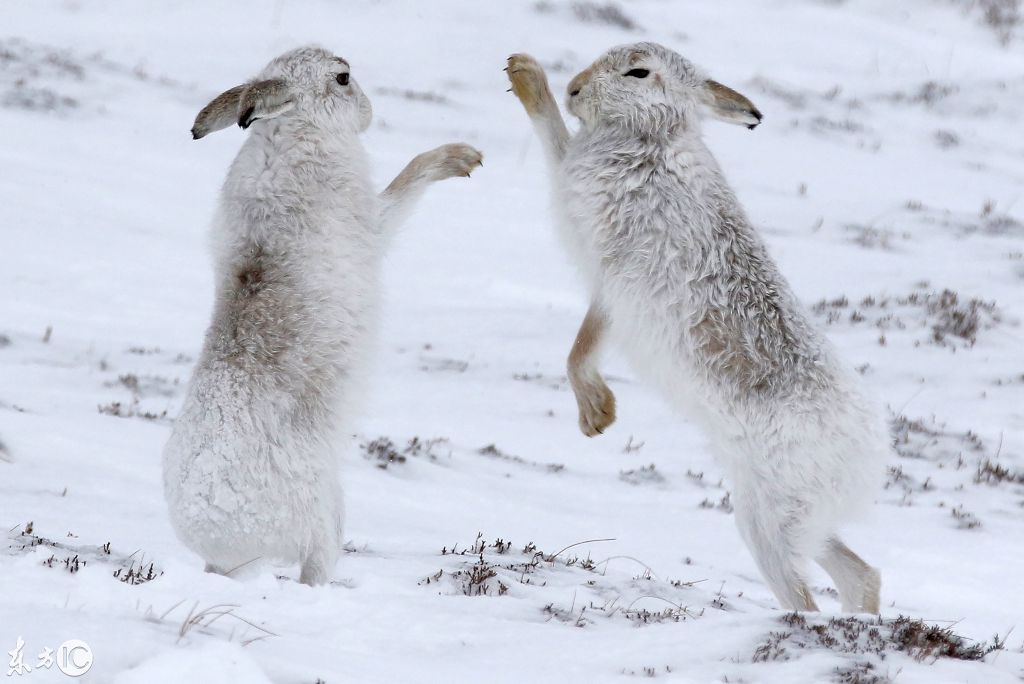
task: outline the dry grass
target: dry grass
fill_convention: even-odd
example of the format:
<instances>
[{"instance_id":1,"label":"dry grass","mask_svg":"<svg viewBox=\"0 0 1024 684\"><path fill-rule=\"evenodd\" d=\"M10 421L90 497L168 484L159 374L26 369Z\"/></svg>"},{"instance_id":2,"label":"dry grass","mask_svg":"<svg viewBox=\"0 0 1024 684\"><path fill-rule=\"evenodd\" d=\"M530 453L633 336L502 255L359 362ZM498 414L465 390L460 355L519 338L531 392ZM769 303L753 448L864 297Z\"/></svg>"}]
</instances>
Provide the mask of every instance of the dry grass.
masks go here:
<instances>
[{"instance_id":1,"label":"dry grass","mask_svg":"<svg viewBox=\"0 0 1024 684\"><path fill-rule=\"evenodd\" d=\"M641 28L616 2L605 2L601 3L588 0L581 0L567 5L572 15L579 21L586 23L601 24L616 27L628 31L634 31ZM542 0L534 4L535 11L542 13L549 14L557 12L559 8L557 4L548 0Z\"/></svg>"},{"instance_id":2,"label":"dry grass","mask_svg":"<svg viewBox=\"0 0 1024 684\"><path fill-rule=\"evenodd\" d=\"M149 582L163 575L163 571L157 568L152 560L146 562L145 554L138 550L127 556L115 552L110 541L100 545L79 544L56 540L36 534L34 524L30 521L21 529L15 528L9 531L8 536L12 543L8 550L17 553L31 553L38 547L47 547L55 550L41 564L47 568L62 567L73 575L92 562L92 566L118 564L111 576L124 583L135 586ZM68 532L67 539L77 538L72 533Z\"/></svg>"},{"instance_id":3,"label":"dry grass","mask_svg":"<svg viewBox=\"0 0 1024 684\"><path fill-rule=\"evenodd\" d=\"M969 14L979 16L984 25L993 31L1000 43L1006 46L1012 42L1019 27L1024 24L1024 14L1021 0L955 0Z\"/></svg>"},{"instance_id":4,"label":"dry grass","mask_svg":"<svg viewBox=\"0 0 1024 684\"><path fill-rule=\"evenodd\" d=\"M494 459L508 462L534 469L541 470L550 473L562 473L565 469L564 464L552 463L542 463L525 459L521 457L504 452L494 444L489 444L477 450L478 454Z\"/></svg>"},{"instance_id":5,"label":"dry grass","mask_svg":"<svg viewBox=\"0 0 1024 684\"><path fill-rule=\"evenodd\" d=\"M119 568L113 573L113 577L124 583L132 586L136 586L147 583L163 575L163 571L155 569L155 563L151 561L147 564L143 555L137 562L134 558L130 558L127 566Z\"/></svg>"},{"instance_id":6,"label":"dry grass","mask_svg":"<svg viewBox=\"0 0 1024 684\"><path fill-rule=\"evenodd\" d=\"M106 404L102 404L97 406L99 413L122 418L131 418L135 417L153 421L163 420L167 419L167 410L163 410L158 413L142 409L138 397L134 397L128 402L113 401Z\"/></svg>"},{"instance_id":7,"label":"dry grass","mask_svg":"<svg viewBox=\"0 0 1024 684\"><path fill-rule=\"evenodd\" d=\"M1024 471L1012 470L995 461L985 457L978 466L974 478L975 483L980 484L997 485L1003 483L1020 484L1024 484Z\"/></svg>"},{"instance_id":8,"label":"dry grass","mask_svg":"<svg viewBox=\"0 0 1024 684\"><path fill-rule=\"evenodd\" d=\"M194 630L203 633L210 633L211 626L223 617L228 617L243 624L249 628L257 630L258 634L255 638L248 638L243 634L240 643L244 646L269 637L278 636L273 632L239 615L234 611L240 606L233 604L216 604L200 609L198 601L196 601L183 619L178 629L178 641L182 640ZM170 608L159 617L158 621L161 621L185 602L181 601ZM235 635L232 631L231 638Z\"/></svg>"},{"instance_id":9,"label":"dry grass","mask_svg":"<svg viewBox=\"0 0 1024 684\"><path fill-rule=\"evenodd\" d=\"M404 447L398 448L391 439L382 436L360 445L364 458L374 462L377 467L385 470L392 466L405 464L410 458L421 458L434 462L439 460L438 451L447 446L448 442L447 438L435 438L422 440L418 437L411 438Z\"/></svg>"},{"instance_id":10,"label":"dry grass","mask_svg":"<svg viewBox=\"0 0 1024 684\"><path fill-rule=\"evenodd\" d=\"M995 303L972 297L962 298L957 292L947 289L939 291L930 289L927 283L921 283L918 289L904 296L881 295L864 297L855 305L846 296L821 300L811 307L813 313L824 319L826 325L834 325L845 322L854 327L868 325L881 331L880 344L887 344L889 336L901 331L923 330L927 335L915 338L914 345L919 346L922 342L955 350L973 347L982 331L992 329L1002 322L1002 316Z\"/></svg>"},{"instance_id":11,"label":"dry grass","mask_svg":"<svg viewBox=\"0 0 1024 684\"><path fill-rule=\"evenodd\" d=\"M447 106L452 103L445 95L429 91L419 91L410 89L394 88L389 88L388 87L375 89L377 94L388 97L396 97L413 102L420 102Z\"/></svg>"},{"instance_id":12,"label":"dry grass","mask_svg":"<svg viewBox=\"0 0 1024 684\"><path fill-rule=\"evenodd\" d=\"M890 619L853 616L836 618L793 612L780 617L783 630L770 632L763 642L756 647L752 655L753 663L789 660L810 649L824 649L847 657L852 661L849 666L838 668L833 672L832 682L880 684L892 681L887 675L876 672L876 665L892 653L903 653L918 662L934 662L940 659L981 660L988 654L1003 648L1003 642L996 636L992 642L973 642L957 635L949 629L904 616Z\"/></svg>"},{"instance_id":13,"label":"dry grass","mask_svg":"<svg viewBox=\"0 0 1024 684\"><path fill-rule=\"evenodd\" d=\"M619 479L632 485L658 485L666 483L666 478L657 470L654 463L635 469L620 471L619 475Z\"/></svg>"}]
</instances>

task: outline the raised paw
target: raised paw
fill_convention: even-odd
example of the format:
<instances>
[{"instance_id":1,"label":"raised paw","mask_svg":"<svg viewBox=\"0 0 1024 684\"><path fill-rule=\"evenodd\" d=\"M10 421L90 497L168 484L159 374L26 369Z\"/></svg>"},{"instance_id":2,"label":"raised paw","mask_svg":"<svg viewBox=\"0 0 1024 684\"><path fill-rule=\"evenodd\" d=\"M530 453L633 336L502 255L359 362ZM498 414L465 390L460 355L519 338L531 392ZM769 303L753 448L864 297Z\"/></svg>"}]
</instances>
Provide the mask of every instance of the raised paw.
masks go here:
<instances>
[{"instance_id":1,"label":"raised paw","mask_svg":"<svg viewBox=\"0 0 1024 684\"><path fill-rule=\"evenodd\" d=\"M591 437L603 433L615 420L615 397L611 390L601 379L597 377L596 382L589 382L579 387L574 387L579 410L579 426L584 435Z\"/></svg>"},{"instance_id":2,"label":"raised paw","mask_svg":"<svg viewBox=\"0 0 1024 684\"><path fill-rule=\"evenodd\" d=\"M522 103L530 116L538 113L554 103L543 68L534 58L526 54L519 53L509 57L506 69L511 85L511 90Z\"/></svg>"},{"instance_id":3,"label":"raised paw","mask_svg":"<svg viewBox=\"0 0 1024 684\"><path fill-rule=\"evenodd\" d=\"M435 149L430 154L434 157L432 167L432 175L434 180L441 180L453 177L468 177L475 168L482 166L482 153L470 145L462 143L445 144Z\"/></svg>"}]
</instances>

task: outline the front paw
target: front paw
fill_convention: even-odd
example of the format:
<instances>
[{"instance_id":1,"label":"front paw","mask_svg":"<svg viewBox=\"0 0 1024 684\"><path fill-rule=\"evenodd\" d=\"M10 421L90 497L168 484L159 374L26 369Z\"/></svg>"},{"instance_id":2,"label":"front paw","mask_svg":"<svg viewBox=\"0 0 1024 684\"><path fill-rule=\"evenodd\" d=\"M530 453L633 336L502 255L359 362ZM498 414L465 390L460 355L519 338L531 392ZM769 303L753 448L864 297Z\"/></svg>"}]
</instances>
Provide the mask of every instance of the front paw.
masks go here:
<instances>
[{"instance_id":1,"label":"front paw","mask_svg":"<svg viewBox=\"0 0 1024 684\"><path fill-rule=\"evenodd\" d=\"M615 420L616 416L614 395L608 386L599 377L593 382L589 382L579 387L574 387L579 410L579 426L584 435L591 437L603 433Z\"/></svg>"},{"instance_id":2,"label":"front paw","mask_svg":"<svg viewBox=\"0 0 1024 684\"><path fill-rule=\"evenodd\" d=\"M506 70L512 87L512 91L522 103L530 115L538 114L553 101L544 71L540 64L532 56L520 53L512 55L508 58Z\"/></svg>"},{"instance_id":3,"label":"front paw","mask_svg":"<svg viewBox=\"0 0 1024 684\"><path fill-rule=\"evenodd\" d=\"M475 168L482 166L482 153L470 145L462 143L445 144L430 153L436 157L433 166L433 180L439 180L454 177L468 177Z\"/></svg>"}]
</instances>

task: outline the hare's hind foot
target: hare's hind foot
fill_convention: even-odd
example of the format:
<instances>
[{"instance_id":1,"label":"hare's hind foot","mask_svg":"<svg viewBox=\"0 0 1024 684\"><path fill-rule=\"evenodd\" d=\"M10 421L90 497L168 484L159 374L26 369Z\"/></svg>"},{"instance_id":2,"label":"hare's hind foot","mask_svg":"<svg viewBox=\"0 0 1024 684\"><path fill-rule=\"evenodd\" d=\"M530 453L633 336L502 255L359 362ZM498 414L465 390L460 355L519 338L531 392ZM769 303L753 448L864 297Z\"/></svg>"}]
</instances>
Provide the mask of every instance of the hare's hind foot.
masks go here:
<instances>
[{"instance_id":1,"label":"hare's hind foot","mask_svg":"<svg viewBox=\"0 0 1024 684\"><path fill-rule=\"evenodd\" d=\"M513 55L508 58L506 70L511 84L511 90L522 103L528 114L532 116L544 113L551 105L555 105L543 68L531 55L519 53Z\"/></svg>"},{"instance_id":2,"label":"hare's hind foot","mask_svg":"<svg viewBox=\"0 0 1024 684\"><path fill-rule=\"evenodd\" d=\"M756 491L752 491L737 484L734 489L735 520L740 532L768 586L784 609L800 611L819 611L808 587L803 570L804 560L795 542L799 534L799 524L795 519L775 516L756 496Z\"/></svg>"},{"instance_id":3,"label":"hare's hind foot","mask_svg":"<svg viewBox=\"0 0 1024 684\"><path fill-rule=\"evenodd\" d=\"M299 582L311 586L323 585L329 582L337 557L337 553L331 553L325 545L309 549L302 557Z\"/></svg>"},{"instance_id":4,"label":"hare's hind foot","mask_svg":"<svg viewBox=\"0 0 1024 684\"><path fill-rule=\"evenodd\" d=\"M597 302L592 302L578 332L568 359L567 374L578 404L580 428L584 435L591 437L601 433L615 421L615 397L597 370L599 350L609 324L607 316Z\"/></svg>"},{"instance_id":5,"label":"hare's hind foot","mask_svg":"<svg viewBox=\"0 0 1024 684\"><path fill-rule=\"evenodd\" d=\"M816 559L818 563L830 576L835 584L840 596L843 612L878 614L880 606L880 592L881 578L878 570L869 565L848 547L836 536L827 540L824 552Z\"/></svg>"},{"instance_id":6,"label":"hare's hind foot","mask_svg":"<svg viewBox=\"0 0 1024 684\"><path fill-rule=\"evenodd\" d=\"M614 394L599 375L595 374L585 379L577 378L572 380L572 384L579 408L579 426L584 435L591 437L602 433L616 420L615 401Z\"/></svg>"}]
</instances>

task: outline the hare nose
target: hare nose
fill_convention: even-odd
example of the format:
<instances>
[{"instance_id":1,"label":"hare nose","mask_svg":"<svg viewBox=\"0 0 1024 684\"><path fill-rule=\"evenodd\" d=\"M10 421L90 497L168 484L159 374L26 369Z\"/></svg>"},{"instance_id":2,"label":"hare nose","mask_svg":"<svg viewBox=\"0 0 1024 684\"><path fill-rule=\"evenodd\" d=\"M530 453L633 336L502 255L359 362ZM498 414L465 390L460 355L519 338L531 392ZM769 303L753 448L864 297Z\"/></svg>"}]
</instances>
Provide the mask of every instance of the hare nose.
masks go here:
<instances>
[{"instance_id":1,"label":"hare nose","mask_svg":"<svg viewBox=\"0 0 1024 684\"><path fill-rule=\"evenodd\" d=\"M590 79L593 73L593 67L590 67L573 78L568 87L570 97L575 97L580 93L582 88Z\"/></svg>"}]
</instances>

